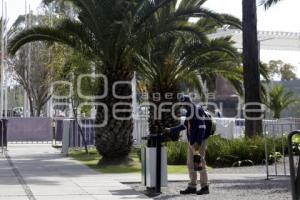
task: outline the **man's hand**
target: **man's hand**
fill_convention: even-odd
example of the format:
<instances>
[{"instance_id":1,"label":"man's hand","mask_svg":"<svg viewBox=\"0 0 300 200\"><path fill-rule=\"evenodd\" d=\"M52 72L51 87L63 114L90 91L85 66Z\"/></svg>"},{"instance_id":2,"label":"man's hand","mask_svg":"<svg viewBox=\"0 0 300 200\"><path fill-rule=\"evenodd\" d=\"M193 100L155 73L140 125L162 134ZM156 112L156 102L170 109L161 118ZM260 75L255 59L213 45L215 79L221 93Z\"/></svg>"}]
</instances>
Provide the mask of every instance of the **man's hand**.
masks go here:
<instances>
[{"instance_id":1,"label":"man's hand","mask_svg":"<svg viewBox=\"0 0 300 200\"><path fill-rule=\"evenodd\" d=\"M163 131L163 135L168 136L166 137L170 137L171 133L171 129L169 128L165 128Z\"/></svg>"},{"instance_id":2,"label":"man's hand","mask_svg":"<svg viewBox=\"0 0 300 200\"><path fill-rule=\"evenodd\" d=\"M192 145L191 146L194 152L197 151L201 150L200 149L200 145L197 143L195 143Z\"/></svg>"}]
</instances>

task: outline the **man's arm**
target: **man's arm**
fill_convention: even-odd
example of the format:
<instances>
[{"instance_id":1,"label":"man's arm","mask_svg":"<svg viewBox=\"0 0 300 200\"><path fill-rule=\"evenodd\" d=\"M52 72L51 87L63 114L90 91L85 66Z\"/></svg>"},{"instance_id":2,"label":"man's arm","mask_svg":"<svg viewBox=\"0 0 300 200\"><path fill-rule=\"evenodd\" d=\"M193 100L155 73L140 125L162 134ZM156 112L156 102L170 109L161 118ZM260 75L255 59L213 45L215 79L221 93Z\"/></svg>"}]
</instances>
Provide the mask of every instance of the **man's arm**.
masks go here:
<instances>
[{"instance_id":1,"label":"man's arm","mask_svg":"<svg viewBox=\"0 0 300 200\"><path fill-rule=\"evenodd\" d=\"M171 134L180 132L186 129L186 126L184 124L180 124L180 125L170 128L170 132Z\"/></svg>"}]
</instances>

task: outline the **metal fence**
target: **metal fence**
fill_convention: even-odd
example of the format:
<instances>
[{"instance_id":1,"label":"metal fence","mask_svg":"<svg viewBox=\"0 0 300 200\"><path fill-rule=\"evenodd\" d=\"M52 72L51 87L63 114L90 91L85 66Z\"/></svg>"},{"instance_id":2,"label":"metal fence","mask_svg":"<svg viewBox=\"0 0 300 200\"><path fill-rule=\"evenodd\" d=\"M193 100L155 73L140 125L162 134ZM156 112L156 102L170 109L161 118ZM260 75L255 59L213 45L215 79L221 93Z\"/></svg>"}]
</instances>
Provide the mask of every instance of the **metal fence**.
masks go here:
<instances>
[{"instance_id":1,"label":"metal fence","mask_svg":"<svg viewBox=\"0 0 300 200\"><path fill-rule=\"evenodd\" d=\"M95 129L92 125L95 123L95 119L88 119L84 118L80 119L83 126L80 127L74 119L56 118L54 121L53 131L54 133L54 144L61 144L63 140L63 135L67 128L68 130L68 142L70 148L77 148L84 147L83 139L81 135L80 128L89 147L95 144ZM141 115L133 117L133 124L134 126L132 135L133 135L134 144L137 145L142 144L142 137L148 136L149 132L148 123L148 119L146 115Z\"/></svg>"},{"instance_id":2,"label":"metal fence","mask_svg":"<svg viewBox=\"0 0 300 200\"><path fill-rule=\"evenodd\" d=\"M216 134L220 135L223 138L231 140L237 138L242 138L246 135L244 134L245 130L245 120L236 118L215 118L216 122ZM300 130L300 119L288 118L289 119L273 120L263 120L264 132L268 132L268 135L279 135L283 130L286 134L293 130ZM136 144L142 144L141 138L146 136L149 134L148 127L148 120L146 115L139 115L134 117L134 126L133 137ZM185 120L182 118L182 122Z\"/></svg>"},{"instance_id":3,"label":"metal fence","mask_svg":"<svg viewBox=\"0 0 300 200\"><path fill-rule=\"evenodd\" d=\"M230 139L241 138L245 136L244 134L245 130L245 119L229 118L216 118L216 133L220 135L223 138ZM263 120L263 122L264 132L268 133L270 135L281 135L281 132L289 133L292 130L296 130L300 129L300 119L292 118L285 118L287 119L273 120Z\"/></svg>"},{"instance_id":4,"label":"metal fence","mask_svg":"<svg viewBox=\"0 0 300 200\"><path fill-rule=\"evenodd\" d=\"M78 119L78 123L75 119L55 119L54 138L55 143L65 141L64 137L68 137L68 147L71 148L79 148L84 146L84 139L88 146L93 146L95 143L95 129L93 125L94 123L95 125L95 120L93 119L81 118L82 119Z\"/></svg>"},{"instance_id":5,"label":"metal fence","mask_svg":"<svg viewBox=\"0 0 300 200\"><path fill-rule=\"evenodd\" d=\"M50 118L8 118L7 121L7 138L9 143L51 143L52 141L52 130L51 125L52 119Z\"/></svg>"},{"instance_id":6,"label":"metal fence","mask_svg":"<svg viewBox=\"0 0 300 200\"><path fill-rule=\"evenodd\" d=\"M288 149L287 144L288 134L293 131L300 129L300 120L296 119L288 118L290 119L270 120L265 120L263 126L264 131L265 147L265 161L267 180L272 176L286 176L290 175L289 172L290 167L288 161L287 155L288 153ZM274 164L270 166L269 160L273 160Z\"/></svg>"}]
</instances>

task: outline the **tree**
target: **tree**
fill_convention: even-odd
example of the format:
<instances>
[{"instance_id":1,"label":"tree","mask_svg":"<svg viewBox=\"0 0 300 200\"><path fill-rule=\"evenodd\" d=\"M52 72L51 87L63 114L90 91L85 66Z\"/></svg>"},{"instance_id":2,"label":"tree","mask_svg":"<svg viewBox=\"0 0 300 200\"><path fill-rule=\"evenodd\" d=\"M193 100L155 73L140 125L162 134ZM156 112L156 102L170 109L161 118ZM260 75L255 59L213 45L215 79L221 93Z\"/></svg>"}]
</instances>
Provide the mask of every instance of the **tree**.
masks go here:
<instances>
[{"instance_id":1,"label":"tree","mask_svg":"<svg viewBox=\"0 0 300 200\"><path fill-rule=\"evenodd\" d=\"M42 108L48 100L51 94L49 94L48 87L50 84L49 79L51 79L55 76L52 73L50 76L50 67L45 65L50 64L49 59L45 59L45 55L48 54L48 50L45 46L40 43L34 43L31 48L32 52L29 56L29 46L23 47L18 56L13 59L8 58L7 56L6 60L8 67L7 71L9 72L11 77L15 79L23 88L29 96L30 112L30 116L40 116ZM16 34L24 27L27 25L25 23L26 19L30 17L32 21L37 22L41 22L44 16L26 15L20 15L10 28L6 32L4 37L10 39ZM30 75L26 75L29 74L28 69L29 60L28 57L30 57L31 63L31 71ZM2 18L1 20L1 26L2 24ZM45 47L46 49L47 52L45 52ZM44 53L42 56L42 52Z\"/></svg>"},{"instance_id":2,"label":"tree","mask_svg":"<svg viewBox=\"0 0 300 200\"><path fill-rule=\"evenodd\" d=\"M260 83L259 60L257 30L257 17L256 0L243 0L242 7L243 5L243 52L244 74L245 100L245 112L246 116L245 123L245 135L249 137L253 137L257 134L262 134L262 119L260 119L262 112L257 111L253 113L253 110L261 110L261 94Z\"/></svg>"},{"instance_id":3,"label":"tree","mask_svg":"<svg viewBox=\"0 0 300 200\"><path fill-rule=\"evenodd\" d=\"M272 77L276 76L280 76L282 81L287 81L296 80L297 78L297 76L295 72L294 73L295 68L296 67L288 63L284 63L283 61L279 60L271 60L268 65L268 68L269 72Z\"/></svg>"},{"instance_id":4,"label":"tree","mask_svg":"<svg viewBox=\"0 0 300 200\"><path fill-rule=\"evenodd\" d=\"M12 55L23 45L30 42L39 40L63 43L78 51L98 64L96 67L101 70L103 74L107 76L108 84L108 93L105 98L96 101L106 104L107 109L99 106L97 110L97 116L96 121L98 125L107 120L106 126L96 129L96 147L98 151L102 156L102 163L108 164L126 162L132 145L132 130L133 128L132 119L122 120L114 118L113 114L114 106L119 104L118 109L128 109L132 101L131 98L123 99L115 98L112 89L115 83L121 81L131 81L133 75L133 71L132 67L134 59L139 50L152 39L161 35L171 34L177 32L192 32L196 35L199 31L191 28L190 23L184 22L183 24L181 20L190 17L208 16L217 20L219 16L209 10L197 7L205 1L193 0L184 0L185 6L176 10L170 18L165 19L163 26L159 26L159 29L154 29L150 21L151 17L157 15L157 12L170 4L176 5L177 0L134 0L130 1L124 0L103 0L99 1L87 0L44 0L45 3L58 2L71 2L75 7L78 14L77 18L65 18L55 27L40 26L24 31L15 37L10 42L9 50ZM126 84L116 86L116 93L120 96L125 96L127 97L131 95L131 86ZM99 86L98 95L104 94L104 88ZM123 118L130 117L131 112L121 114Z\"/></svg>"},{"instance_id":5,"label":"tree","mask_svg":"<svg viewBox=\"0 0 300 200\"><path fill-rule=\"evenodd\" d=\"M24 101L23 100L23 88L19 85L11 85L8 89L8 110L11 110L15 108L20 107L22 106ZM18 115L19 115L23 113L16 112L18 113L14 113Z\"/></svg>"},{"instance_id":6,"label":"tree","mask_svg":"<svg viewBox=\"0 0 300 200\"><path fill-rule=\"evenodd\" d=\"M162 113L161 118L157 119L155 113L159 113L159 106L165 104L163 109L167 110L171 110L173 105L178 102L178 94L186 89L197 90L199 94L203 97L203 91L202 80L218 76L222 76L228 79L237 89L241 93L243 92L242 87L242 70L239 66L240 62L240 55L234 47L232 47L233 43L230 38L208 39L206 35L221 25L217 22L209 18L201 18L195 26L201 28L203 34L201 38L194 35L185 33L174 36L166 36L157 38L153 40L150 47L146 47L142 59L143 65L139 65L138 69L138 73L149 94L150 110L149 123L150 133L162 132L165 127L172 127L178 125L179 121L173 118L171 111ZM236 26L240 26L238 20L236 20ZM165 13L160 15L164 17L169 13ZM175 113L179 113L176 109ZM151 106L156 104L156 107ZM156 20L160 20L158 17Z\"/></svg>"},{"instance_id":7,"label":"tree","mask_svg":"<svg viewBox=\"0 0 300 200\"><path fill-rule=\"evenodd\" d=\"M269 97L265 103L267 107L271 110L275 119L279 119L282 111L291 105L297 102L298 100L299 99L295 98L294 93L289 91L285 91L284 87L279 85L277 85L273 87L269 94Z\"/></svg>"},{"instance_id":8,"label":"tree","mask_svg":"<svg viewBox=\"0 0 300 200\"><path fill-rule=\"evenodd\" d=\"M95 96L97 89L96 91L97 84L95 80L88 79L84 79L80 81L80 85L78 85L78 79L80 75L85 74L91 74L96 73L91 62L86 59L81 55L77 52L69 48L64 48L66 54L65 61L62 68L63 73L61 75L60 80L65 80L72 84L72 88L68 87L70 86L63 85L57 88L54 88L55 91L60 93L60 95L65 96L69 96L69 98L63 100L65 104L66 102L68 106L64 106L64 109L66 109L73 114L77 126L78 126L86 153L88 154L88 148L85 136L84 135L83 128L79 122L83 119L80 118L91 113L91 106L84 106L84 109L79 110L79 105L83 103L88 103L88 100L80 97L77 92L79 88L86 95L91 96ZM70 91L71 88L74 91Z\"/></svg>"},{"instance_id":9,"label":"tree","mask_svg":"<svg viewBox=\"0 0 300 200\"><path fill-rule=\"evenodd\" d=\"M24 47L19 51L17 56L13 58L10 64L15 73L15 80L23 87L27 94L30 106L30 115L33 117L39 117L44 106L48 101L52 95L49 90L52 82L58 78L60 71L59 65L58 65L49 58L49 52L47 47L43 44L39 42L36 42L27 47ZM29 56L28 53L28 48L31 48Z\"/></svg>"},{"instance_id":10,"label":"tree","mask_svg":"<svg viewBox=\"0 0 300 200\"><path fill-rule=\"evenodd\" d=\"M296 73L292 72L296 69L295 68L293 65L289 64L284 64L282 68L280 70L281 75L281 79L282 81L286 81L297 80L297 76Z\"/></svg>"},{"instance_id":11,"label":"tree","mask_svg":"<svg viewBox=\"0 0 300 200\"><path fill-rule=\"evenodd\" d=\"M280 75L280 69L283 63L282 61L278 60L273 60L269 61L269 62L266 67L267 67L268 70L271 78L274 78L274 76L279 75Z\"/></svg>"},{"instance_id":12,"label":"tree","mask_svg":"<svg viewBox=\"0 0 300 200\"><path fill-rule=\"evenodd\" d=\"M56 80L60 77L61 68L60 67L63 63L64 52L62 45L51 45L40 42L36 42L24 46L20 49L15 57L9 60L10 70L13 70L13 74L16 81L23 87L27 94L29 103L30 116L40 117L45 104L47 103L51 96L50 89L51 83ZM8 33L9 40L14 37L23 30L24 27L32 26L28 24L50 24L48 16L43 14L37 15L27 14L29 15L20 15L16 20L10 29Z\"/></svg>"}]
</instances>

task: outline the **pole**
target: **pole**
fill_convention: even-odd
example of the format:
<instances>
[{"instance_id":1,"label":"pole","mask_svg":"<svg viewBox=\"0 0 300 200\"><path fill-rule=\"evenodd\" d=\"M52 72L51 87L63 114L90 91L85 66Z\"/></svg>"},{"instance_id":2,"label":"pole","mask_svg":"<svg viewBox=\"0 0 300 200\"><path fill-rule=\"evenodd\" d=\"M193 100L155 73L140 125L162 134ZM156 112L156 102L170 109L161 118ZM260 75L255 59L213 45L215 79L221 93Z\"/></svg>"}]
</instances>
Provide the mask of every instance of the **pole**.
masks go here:
<instances>
[{"instance_id":1,"label":"pole","mask_svg":"<svg viewBox=\"0 0 300 200\"><path fill-rule=\"evenodd\" d=\"M25 89L24 87L24 92L23 107L23 117L26 117L27 111L27 94ZM28 27L28 23L27 8L27 0L25 0L25 25L27 29ZM24 72L25 80L27 77L26 68Z\"/></svg>"},{"instance_id":2,"label":"pole","mask_svg":"<svg viewBox=\"0 0 300 200\"><path fill-rule=\"evenodd\" d=\"M157 193L161 193L161 134L158 133L157 135L156 150L156 159L157 157L156 162L156 185L155 192Z\"/></svg>"},{"instance_id":3,"label":"pole","mask_svg":"<svg viewBox=\"0 0 300 200\"><path fill-rule=\"evenodd\" d=\"M2 0L2 15L1 38L1 86L0 103L0 116L2 119L3 115L3 110L4 90L3 88L4 84L4 28L5 24L4 17L4 1Z\"/></svg>"},{"instance_id":4,"label":"pole","mask_svg":"<svg viewBox=\"0 0 300 200\"><path fill-rule=\"evenodd\" d=\"M285 125L281 124L281 135L282 149L283 160L284 168L284 175L286 176L287 175L286 170L286 166L285 151L284 136L284 126Z\"/></svg>"},{"instance_id":5,"label":"pole","mask_svg":"<svg viewBox=\"0 0 300 200\"><path fill-rule=\"evenodd\" d=\"M265 145L264 143L265 147L265 163L266 171L267 179L265 180L269 180L269 170L268 155L268 151L267 136L268 138L267 134L268 136L267 128L267 124L264 124L264 141Z\"/></svg>"},{"instance_id":6,"label":"pole","mask_svg":"<svg viewBox=\"0 0 300 200\"><path fill-rule=\"evenodd\" d=\"M28 48L28 69L27 73L28 83L29 91L31 87L31 64L32 66L31 58L32 52L31 54L32 50L32 45L30 42ZM31 109L32 110L34 109L30 107L34 105L32 105L29 103L30 99L28 97L27 100L27 117L32 117L31 115L35 113L31 113ZM32 25L32 13L31 6L29 3L29 8L28 25L30 29Z\"/></svg>"},{"instance_id":7,"label":"pole","mask_svg":"<svg viewBox=\"0 0 300 200\"><path fill-rule=\"evenodd\" d=\"M4 121L0 120L1 126L1 152L3 156L4 152L4 135L3 132L4 134L3 129L3 122Z\"/></svg>"},{"instance_id":8,"label":"pole","mask_svg":"<svg viewBox=\"0 0 300 200\"><path fill-rule=\"evenodd\" d=\"M48 105L48 117L54 118L52 117L54 117L53 112L53 96L52 98L53 92L53 87L51 83L51 87L49 89L49 94L52 96L49 98ZM52 4L50 4L49 7L49 22L51 28L53 25L52 7ZM50 63L52 55L51 54L51 48L49 48L48 53L48 62Z\"/></svg>"},{"instance_id":9,"label":"pole","mask_svg":"<svg viewBox=\"0 0 300 200\"><path fill-rule=\"evenodd\" d=\"M278 175L277 160L276 149L275 136L276 138L275 133L275 125L276 125L277 128L278 126L278 121L277 119L275 123L277 124L275 124L273 124L272 138L273 146L273 151L274 159L273 157L275 164L274 162L275 172L276 177Z\"/></svg>"},{"instance_id":10,"label":"pole","mask_svg":"<svg viewBox=\"0 0 300 200\"><path fill-rule=\"evenodd\" d=\"M297 200L299 199L299 195L298 191L300 189L296 187L296 173L294 159L293 144L292 140L293 136L297 134L300 135L300 132L298 131L293 131L295 132L291 132L288 136L288 145L289 155L290 173L290 178L291 184L292 198L293 200ZM299 165L298 167L298 172L299 170ZM298 175L299 177L299 174Z\"/></svg>"},{"instance_id":11,"label":"pole","mask_svg":"<svg viewBox=\"0 0 300 200\"><path fill-rule=\"evenodd\" d=\"M8 68L7 47L8 42L6 41L8 41L7 36L7 23L5 23L5 33L6 31L5 38L5 50L4 50L6 57L4 68L4 87L5 91L4 96L5 94L4 99L5 116L6 119L8 116L8 97L7 80L7 76L6 78L5 74ZM8 21L7 14L7 2L5 2L5 21Z\"/></svg>"}]
</instances>

